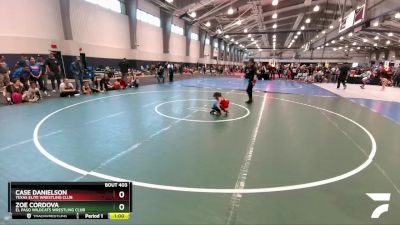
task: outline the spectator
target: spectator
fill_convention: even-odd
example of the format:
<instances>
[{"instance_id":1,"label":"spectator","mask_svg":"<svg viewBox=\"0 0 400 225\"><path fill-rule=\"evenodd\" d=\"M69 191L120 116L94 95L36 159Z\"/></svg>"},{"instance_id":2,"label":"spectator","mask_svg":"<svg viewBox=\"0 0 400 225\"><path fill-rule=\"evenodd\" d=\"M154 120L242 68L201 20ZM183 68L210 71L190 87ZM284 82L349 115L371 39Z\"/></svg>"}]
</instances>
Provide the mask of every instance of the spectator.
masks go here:
<instances>
[{"instance_id":1,"label":"spectator","mask_svg":"<svg viewBox=\"0 0 400 225\"><path fill-rule=\"evenodd\" d=\"M100 80L100 88L101 90L106 91L113 90L113 84L111 84L110 79L107 74Z\"/></svg>"},{"instance_id":2,"label":"spectator","mask_svg":"<svg viewBox=\"0 0 400 225\"><path fill-rule=\"evenodd\" d=\"M60 87L61 81L61 68L60 64L56 58L55 59L54 53L50 53L48 58L45 63L46 68L46 72L48 75L51 81L52 87L52 92L56 92L55 80L56 82L57 80L57 87Z\"/></svg>"},{"instance_id":3,"label":"spectator","mask_svg":"<svg viewBox=\"0 0 400 225\"><path fill-rule=\"evenodd\" d=\"M59 88L60 92L60 97L67 97L75 96L79 95L79 92L76 90L75 89L73 85L68 79L64 79L62 83L61 83Z\"/></svg>"},{"instance_id":4,"label":"spectator","mask_svg":"<svg viewBox=\"0 0 400 225\"><path fill-rule=\"evenodd\" d=\"M127 84L123 79L119 79L120 85L121 85L121 89L126 89L127 85Z\"/></svg>"},{"instance_id":5,"label":"spectator","mask_svg":"<svg viewBox=\"0 0 400 225\"><path fill-rule=\"evenodd\" d=\"M93 80L93 84L92 85L93 89L96 89L102 92L102 88L100 82L102 80L97 77L99 76L95 76Z\"/></svg>"},{"instance_id":6,"label":"spectator","mask_svg":"<svg viewBox=\"0 0 400 225\"><path fill-rule=\"evenodd\" d=\"M163 84L165 82L164 69L164 68L160 63L157 69L157 76L156 74L157 82L160 83L162 81Z\"/></svg>"},{"instance_id":7,"label":"spectator","mask_svg":"<svg viewBox=\"0 0 400 225\"><path fill-rule=\"evenodd\" d=\"M400 69L398 69L395 74L393 80L394 81L393 84L394 87L400 87Z\"/></svg>"},{"instance_id":8,"label":"spectator","mask_svg":"<svg viewBox=\"0 0 400 225\"><path fill-rule=\"evenodd\" d=\"M23 100L24 86L21 82L19 78L16 78L14 82L6 87L6 97L7 101L10 105L14 104L18 104L22 103Z\"/></svg>"},{"instance_id":9,"label":"spectator","mask_svg":"<svg viewBox=\"0 0 400 225\"><path fill-rule=\"evenodd\" d=\"M42 73L41 78L42 76L42 80L44 92L47 96L50 96L48 92L48 87L47 89L48 83L48 74L46 72L46 67L45 62L43 58L44 57L38 56L37 61L38 64L40 65Z\"/></svg>"},{"instance_id":10,"label":"spectator","mask_svg":"<svg viewBox=\"0 0 400 225\"><path fill-rule=\"evenodd\" d=\"M370 82L371 76L372 75L371 71L368 70L366 71L365 72L361 74L362 79L362 83L363 83L360 87L363 89L365 89L365 85L369 82Z\"/></svg>"},{"instance_id":11,"label":"spectator","mask_svg":"<svg viewBox=\"0 0 400 225\"><path fill-rule=\"evenodd\" d=\"M10 71L5 61L5 57L3 56L1 56L0 59L0 92L3 91L3 88L10 84L10 76L9 78L10 72Z\"/></svg>"},{"instance_id":12,"label":"spectator","mask_svg":"<svg viewBox=\"0 0 400 225\"><path fill-rule=\"evenodd\" d=\"M21 68L22 68L29 65L29 62L26 56L21 56L20 60L16 63L16 67Z\"/></svg>"},{"instance_id":13,"label":"spectator","mask_svg":"<svg viewBox=\"0 0 400 225\"><path fill-rule=\"evenodd\" d=\"M124 80L125 81L129 71L130 66L129 65L125 57L119 64L120 71L122 76L122 80Z\"/></svg>"},{"instance_id":14,"label":"spectator","mask_svg":"<svg viewBox=\"0 0 400 225\"><path fill-rule=\"evenodd\" d=\"M29 67L30 71L30 83L38 83L41 91L43 91L46 96L47 94L47 92L45 88L44 87L42 76L42 72L40 64L36 63L36 61L34 57L31 57L30 59L30 63Z\"/></svg>"},{"instance_id":15,"label":"spectator","mask_svg":"<svg viewBox=\"0 0 400 225\"><path fill-rule=\"evenodd\" d=\"M337 89L341 88L340 87L340 83L341 85L342 83L345 90L347 86L346 85L346 81L350 68L346 62L340 69L340 73L337 81Z\"/></svg>"},{"instance_id":16,"label":"spectator","mask_svg":"<svg viewBox=\"0 0 400 225\"><path fill-rule=\"evenodd\" d=\"M24 89L25 91L28 90L29 87L28 82L31 76L31 73L29 65L27 65L23 67L19 75L19 78L21 82L24 86Z\"/></svg>"},{"instance_id":17,"label":"spectator","mask_svg":"<svg viewBox=\"0 0 400 225\"><path fill-rule=\"evenodd\" d=\"M70 70L71 72L74 76L75 82L75 86L76 90L81 90L81 88L83 85L83 66L81 62L80 57L76 57L76 58L70 65Z\"/></svg>"},{"instance_id":18,"label":"spectator","mask_svg":"<svg viewBox=\"0 0 400 225\"><path fill-rule=\"evenodd\" d=\"M82 89L82 93L86 95L91 95L92 93L92 88L90 86L89 81L85 81L83 84Z\"/></svg>"},{"instance_id":19,"label":"spectator","mask_svg":"<svg viewBox=\"0 0 400 225\"><path fill-rule=\"evenodd\" d=\"M131 77L130 75L127 80L127 86L131 88L133 87L138 88L139 86L139 79L135 76L137 75L133 73Z\"/></svg>"},{"instance_id":20,"label":"spectator","mask_svg":"<svg viewBox=\"0 0 400 225\"><path fill-rule=\"evenodd\" d=\"M126 87L126 83L121 79L117 79L114 83L113 85L113 89L116 90L121 90L125 88Z\"/></svg>"},{"instance_id":21,"label":"spectator","mask_svg":"<svg viewBox=\"0 0 400 225\"><path fill-rule=\"evenodd\" d=\"M174 74L174 68L173 64L169 64L168 66L169 76L169 82L173 82Z\"/></svg>"},{"instance_id":22,"label":"spectator","mask_svg":"<svg viewBox=\"0 0 400 225\"><path fill-rule=\"evenodd\" d=\"M98 85L91 84L90 81L84 81L82 89L83 93L85 94L89 94L88 91L89 88L90 90L90 94L95 93L100 93L104 92L98 87L100 87L99 84L99 80L98 83L97 81ZM86 93L85 92L86 90Z\"/></svg>"},{"instance_id":23,"label":"spectator","mask_svg":"<svg viewBox=\"0 0 400 225\"><path fill-rule=\"evenodd\" d=\"M40 91L37 87L37 86L36 82L31 82L28 91L23 96L23 101L28 101L33 103L37 102L42 99L40 92Z\"/></svg>"}]
</instances>

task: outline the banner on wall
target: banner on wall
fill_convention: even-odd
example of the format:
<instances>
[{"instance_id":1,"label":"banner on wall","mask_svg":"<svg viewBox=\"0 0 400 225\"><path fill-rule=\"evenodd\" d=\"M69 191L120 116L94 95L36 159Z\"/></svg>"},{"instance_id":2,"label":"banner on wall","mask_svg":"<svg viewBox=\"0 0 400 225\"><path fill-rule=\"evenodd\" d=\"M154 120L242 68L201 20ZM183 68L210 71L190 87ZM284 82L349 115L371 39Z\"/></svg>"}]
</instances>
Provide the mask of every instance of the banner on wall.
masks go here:
<instances>
[{"instance_id":1,"label":"banner on wall","mask_svg":"<svg viewBox=\"0 0 400 225\"><path fill-rule=\"evenodd\" d=\"M394 67L397 68L398 68L400 64L400 60L395 60L394 63L395 64Z\"/></svg>"},{"instance_id":2,"label":"banner on wall","mask_svg":"<svg viewBox=\"0 0 400 225\"><path fill-rule=\"evenodd\" d=\"M363 21L365 17L365 4L359 7L355 10L354 19L354 25L355 25Z\"/></svg>"},{"instance_id":3,"label":"banner on wall","mask_svg":"<svg viewBox=\"0 0 400 225\"><path fill-rule=\"evenodd\" d=\"M344 31L353 26L354 22L354 17L355 11L353 10L352 12L345 17L344 17L340 23L339 29L339 33L340 33Z\"/></svg>"},{"instance_id":4,"label":"banner on wall","mask_svg":"<svg viewBox=\"0 0 400 225\"><path fill-rule=\"evenodd\" d=\"M355 10L351 11L348 15L341 20L339 27L339 33L340 33L363 21L365 18L365 9L366 5L364 4L360 6Z\"/></svg>"}]
</instances>

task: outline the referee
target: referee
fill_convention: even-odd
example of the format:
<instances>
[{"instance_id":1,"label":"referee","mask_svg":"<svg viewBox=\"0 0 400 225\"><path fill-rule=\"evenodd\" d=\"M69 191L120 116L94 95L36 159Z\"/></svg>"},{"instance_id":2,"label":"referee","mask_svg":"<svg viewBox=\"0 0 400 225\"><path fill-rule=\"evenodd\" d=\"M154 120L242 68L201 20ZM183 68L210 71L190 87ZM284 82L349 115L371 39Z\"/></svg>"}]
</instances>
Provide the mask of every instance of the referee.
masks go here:
<instances>
[{"instance_id":1,"label":"referee","mask_svg":"<svg viewBox=\"0 0 400 225\"><path fill-rule=\"evenodd\" d=\"M254 84L255 86L255 76L256 70L255 63L253 58L250 58L250 59L247 66L246 65L245 74L245 78L248 79L248 85L246 91L250 100L246 101L247 104L251 104L253 101L252 95Z\"/></svg>"}]
</instances>

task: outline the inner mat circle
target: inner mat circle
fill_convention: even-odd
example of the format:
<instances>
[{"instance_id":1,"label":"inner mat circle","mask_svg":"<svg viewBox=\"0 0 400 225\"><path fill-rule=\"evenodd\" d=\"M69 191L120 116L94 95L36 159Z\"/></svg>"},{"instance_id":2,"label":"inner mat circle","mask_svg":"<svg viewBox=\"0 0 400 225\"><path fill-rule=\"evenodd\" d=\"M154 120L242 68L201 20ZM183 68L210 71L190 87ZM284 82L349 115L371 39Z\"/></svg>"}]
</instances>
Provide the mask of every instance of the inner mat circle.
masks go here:
<instances>
[{"instance_id":1,"label":"inner mat circle","mask_svg":"<svg viewBox=\"0 0 400 225\"><path fill-rule=\"evenodd\" d=\"M222 116L218 118L213 117L208 114L208 112L210 109L210 103L215 102L215 100L203 99L187 99L185 100L174 100L165 102L158 104L155 108L156 113L162 116L167 118L172 119L183 121L203 123L214 123L234 121L242 119L248 117L250 114L250 110L244 106L232 102L230 103L229 112L230 110L229 116ZM197 117L194 115L189 118L185 118L185 116L196 111L202 115L206 114L207 119L204 118L200 119L191 119L191 117ZM168 115L171 114L182 114L178 116L176 115ZM164 112L169 108L169 113ZM186 103L196 103L194 104L184 104ZM174 111L177 107L178 112ZM177 103L184 103L182 104L175 104Z\"/></svg>"}]
</instances>

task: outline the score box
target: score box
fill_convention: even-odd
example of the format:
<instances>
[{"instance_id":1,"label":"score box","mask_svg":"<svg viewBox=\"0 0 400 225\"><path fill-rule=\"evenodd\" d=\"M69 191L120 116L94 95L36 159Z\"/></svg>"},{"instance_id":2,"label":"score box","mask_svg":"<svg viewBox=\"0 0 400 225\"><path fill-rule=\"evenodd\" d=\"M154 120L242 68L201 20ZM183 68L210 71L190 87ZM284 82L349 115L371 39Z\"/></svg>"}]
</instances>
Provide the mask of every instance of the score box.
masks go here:
<instances>
[{"instance_id":1,"label":"score box","mask_svg":"<svg viewBox=\"0 0 400 225\"><path fill-rule=\"evenodd\" d=\"M129 214L132 210L132 184L129 182L10 182L8 190L9 199L8 210L14 219L41 219L45 218L56 219L109 219L110 213L120 213L123 215Z\"/></svg>"}]
</instances>

